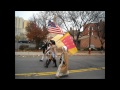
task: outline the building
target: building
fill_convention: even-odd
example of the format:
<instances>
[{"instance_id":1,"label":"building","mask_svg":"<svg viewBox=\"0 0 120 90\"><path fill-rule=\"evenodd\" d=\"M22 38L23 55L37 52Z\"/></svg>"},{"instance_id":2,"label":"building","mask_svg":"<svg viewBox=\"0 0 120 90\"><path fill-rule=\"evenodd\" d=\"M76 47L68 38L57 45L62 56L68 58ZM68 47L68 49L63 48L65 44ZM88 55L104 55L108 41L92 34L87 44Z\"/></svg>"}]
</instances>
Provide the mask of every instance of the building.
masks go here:
<instances>
[{"instance_id":1,"label":"building","mask_svg":"<svg viewBox=\"0 0 120 90\"><path fill-rule=\"evenodd\" d=\"M19 17L15 17L15 36L18 35L19 36L24 35L22 36L26 37L26 29L25 29L27 25L28 21L23 19L24 18Z\"/></svg>"},{"instance_id":2,"label":"building","mask_svg":"<svg viewBox=\"0 0 120 90\"><path fill-rule=\"evenodd\" d=\"M20 35L20 32L21 34L24 27L24 23L23 25L24 22L24 19L19 17L15 17L15 35Z\"/></svg>"},{"instance_id":3,"label":"building","mask_svg":"<svg viewBox=\"0 0 120 90\"><path fill-rule=\"evenodd\" d=\"M95 47L96 48L101 48L102 45L101 42L104 42L103 46L105 49L105 38L102 37L106 37L105 36L104 32L105 33L104 31L106 31L102 29L104 29L105 23L106 22L102 22L102 21L98 23L92 23L86 24L84 25L84 29L82 33L82 37L80 39L80 48L83 49L90 47L89 46L89 40L91 40L91 44L90 45ZM90 36L90 28L91 30L91 39L89 38ZM103 30L101 31L99 32L99 36L98 33L97 31L99 30Z\"/></svg>"},{"instance_id":4,"label":"building","mask_svg":"<svg viewBox=\"0 0 120 90\"><path fill-rule=\"evenodd\" d=\"M80 48L82 49L89 48L89 35L87 35L80 38ZM95 47L93 48L100 48L101 47L101 43L98 36L91 35L91 44L90 45Z\"/></svg>"},{"instance_id":5,"label":"building","mask_svg":"<svg viewBox=\"0 0 120 90\"><path fill-rule=\"evenodd\" d=\"M26 27L28 23L28 21L26 20L24 20L24 25L23 32L22 32L27 39L26 34L27 34Z\"/></svg>"},{"instance_id":6,"label":"building","mask_svg":"<svg viewBox=\"0 0 120 90\"><path fill-rule=\"evenodd\" d=\"M98 31L97 33L98 30L102 32L99 32L100 37L106 37L105 36L105 22L101 20L100 21L99 23L94 23L84 24L83 27L84 31L82 32L82 36L89 35L90 29L91 27L91 32L92 30L91 35L98 36ZM102 36L102 35L103 35L104 36Z\"/></svg>"}]
</instances>

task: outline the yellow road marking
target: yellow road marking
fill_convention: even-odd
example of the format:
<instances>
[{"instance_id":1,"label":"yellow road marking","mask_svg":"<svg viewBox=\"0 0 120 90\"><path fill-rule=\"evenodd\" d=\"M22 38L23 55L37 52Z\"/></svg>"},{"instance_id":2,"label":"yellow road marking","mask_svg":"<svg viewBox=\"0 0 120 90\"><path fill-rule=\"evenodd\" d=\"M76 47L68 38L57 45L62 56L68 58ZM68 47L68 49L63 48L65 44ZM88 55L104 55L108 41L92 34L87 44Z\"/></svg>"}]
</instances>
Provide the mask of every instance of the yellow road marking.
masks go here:
<instances>
[{"instance_id":1,"label":"yellow road marking","mask_svg":"<svg viewBox=\"0 0 120 90\"><path fill-rule=\"evenodd\" d=\"M55 72L41 72L37 73L25 73L19 74L15 74L15 76L42 76L51 75L55 75L57 73ZM85 72L88 71L101 70L106 68L104 67L100 67L98 68L91 68L83 69L73 70L69 70L70 73Z\"/></svg>"}]
</instances>

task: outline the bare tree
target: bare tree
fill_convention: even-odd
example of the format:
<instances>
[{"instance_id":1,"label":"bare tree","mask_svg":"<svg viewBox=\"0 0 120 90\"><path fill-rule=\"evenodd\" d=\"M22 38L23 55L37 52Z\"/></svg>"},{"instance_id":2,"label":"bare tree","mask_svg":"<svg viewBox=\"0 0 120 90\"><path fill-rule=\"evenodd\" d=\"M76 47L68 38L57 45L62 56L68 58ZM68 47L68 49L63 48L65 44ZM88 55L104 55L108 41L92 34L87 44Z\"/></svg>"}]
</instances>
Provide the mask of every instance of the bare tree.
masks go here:
<instances>
[{"instance_id":1,"label":"bare tree","mask_svg":"<svg viewBox=\"0 0 120 90\"><path fill-rule=\"evenodd\" d=\"M102 11L69 11L68 13L69 13L69 17L76 28L78 28L78 31L77 30L76 47L78 45L78 39L80 34L80 30L81 30L81 28L83 27L84 24L91 23L91 22L98 22L99 21L99 17L102 16L102 14L104 14ZM84 27L84 31L86 29L86 27ZM101 17L104 18L104 17ZM104 15L103 15L104 16Z\"/></svg>"},{"instance_id":2,"label":"bare tree","mask_svg":"<svg viewBox=\"0 0 120 90\"><path fill-rule=\"evenodd\" d=\"M37 20L37 24L41 27L44 27L42 26L47 27L48 14L48 12L46 11L40 11L36 16Z\"/></svg>"},{"instance_id":3,"label":"bare tree","mask_svg":"<svg viewBox=\"0 0 120 90\"><path fill-rule=\"evenodd\" d=\"M41 27L45 26L47 29L47 24L48 20L53 19L54 19L54 22L55 20L57 24L63 28L66 28L64 29L68 32L70 32L70 28L69 30L70 27L75 28L76 28L76 33L77 31L76 36L77 36L76 41L76 46L78 46L78 39L80 35L81 31L80 31L83 26L85 26L84 29L84 31L87 27L87 25L84 25L92 22L99 22L100 17L101 18L104 18L105 16L105 12L103 11L40 11L38 15L37 13L37 19L36 17L37 21L37 24ZM74 34L73 33L69 33L73 36L74 38ZM56 18L53 17L56 16Z\"/></svg>"},{"instance_id":4,"label":"bare tree","mask_svg":"<svg viewBox=\"0 0 120 90\"><path fill-rule=\"evenodd\" d=\"M56 21L59 26L62 26L64 28L65 25L65 29L66 29L66 31L69 31L69 29L68 29L68 25L66 24L66 20L67 18L66 17L67 16L67 12L66 11L50 11L51 13L57 17L57 21ZM64 25L63 25L64 24Z\"/></svg>"},{"instance_id":5,"label":"bare tree","mask_svg":"<svg viewBox=\"0 0 120 90\"><path fill-rule=\"evenodd\" d=\"M70 25L69 27L68 21L70 23L72 27L76 28L77 30L76 37L77 35L76 42L76 47L78 44L78 39L80 35L80 32L82 31L80 31L84 24L86 24L96 21L94 22L98 22L100 20L98 19L101 15L101 18L103 13L104 15L103 11L49 11L49 13L53 13L52 14L57 16L59 20L57 21L62 21L61 24L63 27L66 27L66 31L69 32L70 32L70 34L74 37L73 35L75 35L71 33L69 29ZM84 28L84 31L87 27L86 25Z\"/></svg>"},{"instance_id":6,"label":"bare tree","mask_svg":"<svg viewBox=\"0 0 120 90\"><path fill-rule=\"evenodd\" d=\"M101 43L101 47L103 47L103 45L105 42L105 22L101 20L100 21L100 22L95 24L96 26L96 28L97 34Z\"/></svg>"}]
</instances>

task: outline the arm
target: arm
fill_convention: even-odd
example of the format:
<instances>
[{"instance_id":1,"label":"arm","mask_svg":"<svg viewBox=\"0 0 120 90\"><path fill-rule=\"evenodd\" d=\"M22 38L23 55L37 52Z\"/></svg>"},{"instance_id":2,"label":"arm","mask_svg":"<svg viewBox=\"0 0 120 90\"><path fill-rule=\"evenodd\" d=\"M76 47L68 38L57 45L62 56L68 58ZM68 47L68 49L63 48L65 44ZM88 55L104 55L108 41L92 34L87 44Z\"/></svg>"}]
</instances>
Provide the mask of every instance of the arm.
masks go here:
<instances>
[{"instance_id":1,"label":"arm","mask_svg":"<svg viewBox=\"0 0 120 90\"><path fill-rule=\"evenodd\" d=\"M46 51L47 53L50 49L50 48L49 46Z\"/></svg>"},{"instance_id":2,"label":"arm","mask_svg":"<svg viewBox=\"0 0 120 90\"><path fill-rule=\"evenodd\" d=\"M44 43L41 47L42 50L44 47ZM39 47L40 47L40 46L39 45Z\"/></svg>"},{"instance_id":3,"label":"arm","mask_svg":"<svg viewBox=\"0 0 120 90\"><path fill-rule=\"evenodd\" d=\"M55 54L57 56L56 46L55 45L53 49Z\"/></svg>"}]
</instances>

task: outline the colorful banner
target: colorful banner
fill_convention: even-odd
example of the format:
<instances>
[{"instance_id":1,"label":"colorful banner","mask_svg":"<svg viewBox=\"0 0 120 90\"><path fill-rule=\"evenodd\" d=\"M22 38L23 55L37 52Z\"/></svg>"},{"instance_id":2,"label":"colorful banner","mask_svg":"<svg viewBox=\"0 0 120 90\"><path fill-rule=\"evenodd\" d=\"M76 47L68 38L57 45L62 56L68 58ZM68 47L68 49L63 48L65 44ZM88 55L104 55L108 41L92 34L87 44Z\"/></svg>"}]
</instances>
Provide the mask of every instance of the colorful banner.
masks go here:
<instances>
[{"instance_id":1,"label":"colorful banner","mask_svg":"<svg viewBox=\"0 0 120 90\"><path fill-rule=\"evenodd\" d=\"M56 43L62 36L63 38L63 35L57 34L56 36L51 39L54 40Z\"/></svg>"},{"instance_id":2,"label":"colorful banner","mask_svg":"<svg viewBox=\"0 0 120 90\"><path fill-rule=\"evenodd\" d=\"M60 40L59 39L56 43L57 48L62 48L62 46L64 46L63 42Z\"/></svg>"},{"instance_id":3,"label":"colorful banner","mask_svg":"<svg viewBox=\"0 0 120 90\"><path fill-rule=\"evenodd\" d=\"M70 54L74 54L78 51L74 43L73 39L69 33L68 32L60 39L62 43L66 46L67 46L68 50L68 51Z\"/></svg>"},{"instance_id":4,"label":"colorful banner","mask_svg":"<svg viewBox=\"0 0 120 90\"><path fill-rule=\"evenodd\" d=\"M54 40L56 44L57 48L63 48L61 47L65 45L61 42L60 38L64 36L63 35L57 34L56 36L51 39L52 40Z\"/></svg>"}]
</instances>

